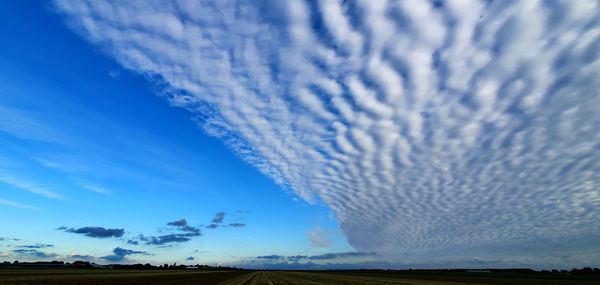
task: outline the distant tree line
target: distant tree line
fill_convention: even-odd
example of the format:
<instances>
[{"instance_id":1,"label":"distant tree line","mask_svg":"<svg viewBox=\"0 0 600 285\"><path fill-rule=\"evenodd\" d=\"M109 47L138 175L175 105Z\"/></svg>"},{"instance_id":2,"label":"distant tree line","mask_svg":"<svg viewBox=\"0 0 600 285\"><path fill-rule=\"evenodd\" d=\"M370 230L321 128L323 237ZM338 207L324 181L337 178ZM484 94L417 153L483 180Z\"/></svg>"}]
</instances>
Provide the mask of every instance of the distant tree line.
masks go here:
<instances>
[{"instance_id":1,"label":"distant tree line","mask_svg":"<svg viewBox=\"0 0 600 285\"><path fill-rule=\"evenodd\" d=\"M165 264L158 266L153 265L148 263L144 264L117 264L101 265L85 261L66 262L62 261L51 261L23 262L15 261L13 262L5 261L0 264L0 268L65 268L88 269L114 269L118 270L122 269L149 270L192 270L215 271L245 270L241 268L222 266L218 266L202 265L198 264L194 265L176 264ZM325 271L366 272L390 271L405 272L417 272L421 273L432 272L483 272L506 273L543 273L566 274L596 274L600 275L600 268L585 267L581 268L575 268L568 270L559 270L557 269L537 271L529 268L517 268L499 269L495 268L477 269L418 269L396 270L387 269L337 270L327 270Z\"/></svg>"},{"instance_id":2,"label":"distant tree line","mask_svg":"<svg viewBox=\"0 0 600 285\"><path fill-rule=\"evenodd\" d=\"M144 264L115 264L101 265L85 261L66 262L62 261L51 261L23 262L15 261L13 262L5 261L0 264L0 268L6 267L13 268L65 268L88 269L126 269L149 270L194 270L215 271L244 270L236 267L202 265L198 264L194 265L176 264L167 264L156 266L148 263Z\"/></svg>"},{"instance_id":3,"label":"distant tree line","mask_svg":"<svg viewBox=\"0 0 600 285\"><path fill-rule=\"evenodd\" d=\"M425 272L429 272L433 271L440 272L483 272L506 273L553 273L586 274L600 274L600 268L584 267L580 269L576 268L569 270L562 269L562 270L555 269L549 270L541 270L537 271L529 268L512 268L500 269L496 268L476 269L437 269L433 270L429 269L408 269L408 271Z\"/></svg>"},{"instance_id":4,"label":"distant tree line","mask_svg":"<svg viewBox=\"0 0 600 285\"><path fill-rule=\"evenodd\" d=\"M176 263L170 265L166 264L158 266L155 266L148 263L144 264L128 264L130 265L122 264L114 264L108 265L115 269L136 269L159 270L193 270L216 271L238 270L242 270L241 268L221 266L214 266L195 264L197 265L189 265L181 264L177 265Z\"/></svg>"}]
</instances>

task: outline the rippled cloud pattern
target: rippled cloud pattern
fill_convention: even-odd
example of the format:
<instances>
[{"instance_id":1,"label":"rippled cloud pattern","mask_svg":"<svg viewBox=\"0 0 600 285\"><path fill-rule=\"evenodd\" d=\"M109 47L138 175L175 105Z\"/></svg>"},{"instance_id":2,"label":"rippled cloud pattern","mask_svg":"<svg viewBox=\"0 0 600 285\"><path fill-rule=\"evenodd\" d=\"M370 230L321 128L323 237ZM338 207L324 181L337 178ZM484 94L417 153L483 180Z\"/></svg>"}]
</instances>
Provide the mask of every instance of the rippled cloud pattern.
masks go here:
<instances>
[{"instance_id":1,"label":"rippled cloud pattern","mask_svg":"<svg viewBox=\"0 0 600 285\"><path fill-rule=\"evenodd\" d=\"M548 254L541 240L563 244L552 251L568 256L583 251L582 244L600 240L600 112L600 10L598 1L269 1L56 1L57 10L64 14L70 27L126 67L164 85L166 97L172 105L189 109L205 132L223 140L238 155L309 202L321 201L335 212L351 245L360 251L376 253L378 257L390 259L412 258L433 259L497 256L516 259L520 254ZM517 244L529 246L512 251Z\"/></svg>"}]
</instances>

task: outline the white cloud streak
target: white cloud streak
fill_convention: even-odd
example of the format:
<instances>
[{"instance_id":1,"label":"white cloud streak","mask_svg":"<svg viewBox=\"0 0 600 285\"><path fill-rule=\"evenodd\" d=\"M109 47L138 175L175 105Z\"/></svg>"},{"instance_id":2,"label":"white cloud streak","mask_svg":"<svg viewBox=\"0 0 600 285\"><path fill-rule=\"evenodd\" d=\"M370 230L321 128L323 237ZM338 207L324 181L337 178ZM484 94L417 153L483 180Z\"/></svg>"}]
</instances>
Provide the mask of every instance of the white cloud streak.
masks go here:
<instances>
[{"instance_id":1,"label":"white cloud streak","mask_svg":"<svg viewBox=\"0 0 600 285\"><path fill-rule=\"evenodd\" d=\"M327 247L331 246L331 243L328 238L328 234L324 230L319 227L315 227L315 228L307 232L306 235L310 242L312 246L319 247Z\"/></svg>"},{"instance_id":2,"label":"white cloud streak","mask_svg":"<svg viewBox=\"0 0 600 285\"><path fill-rule=\"evenodd\" d=\"M85 184L87 185L82 185L81 187L87 190L100 194L108 196L112 195L111 194L111 192L100 186L96 185L91 185Z\"/></svg>"},{"instance_id":3,"label":"white cloud streak","mask_svg":"<svg viewBox=\"0 0 600 285\"><path fill-rule=\"evenodd\" d=\"M100 46L126 68L165 81L172 90L167 96L171 103L195 113L203 130L227 143L240 156L285 187L289 187L308 201L323 200L336 214L350 243L360 251L375 252L385 258L464 258L470 256L486 257L488 248L545 238L566 240L598 238L592 233L600 232L600 139L598 107L600 102L600 13L597 1L364 1L266 1L262 2L204 1L55 1L59 10L66 15L70 26L95 45ZM543 250L532 245L527 251L532 254Z\"/></svg>"},{"instance_id":4,"label":"white cloud streak","mask_svg":"<svg viewBox=\"0 0 600 285\"><path fill-rule=\"evenodd\" d=\"M13 207L30 210L39 211L41 210L37 207L21 203L13 201L0 198L0 205L8 206Z\"/></svg>"},{"instance_id":5,"label":"white cloud streak","mask_svg":"<svg viewBox=\"0 0 600 285\"><path fill-rule=\"evenodd\" d=\"M55 191L49 190L43 187L29 183L29 182L18 179L8 176L4 176L0 175L0 182L7 184L19 189L27 191L36 195L42 196L46 198L55 199L65 199L66 197L62 194Z\"/></svg>"}]
</instances>

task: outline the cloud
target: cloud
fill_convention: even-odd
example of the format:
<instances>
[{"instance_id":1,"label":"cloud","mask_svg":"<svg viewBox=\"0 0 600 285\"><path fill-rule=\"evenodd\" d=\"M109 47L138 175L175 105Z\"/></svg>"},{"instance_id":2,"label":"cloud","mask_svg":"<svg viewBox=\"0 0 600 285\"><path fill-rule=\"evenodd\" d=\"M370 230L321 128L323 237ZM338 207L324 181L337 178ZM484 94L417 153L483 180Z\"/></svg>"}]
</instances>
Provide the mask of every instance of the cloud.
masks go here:
<instances>
[{"instance_id":1,"label":"cloud","mask_svg":"<svg viewBox=\"0 0 600 285\"><path fill-rule=\"evenodd\" d=\"M182 219L180 220L175 221L171 222L168 222L167 225L169 225L179 227L187 226L188 224L186 220L187 219Z\"/></svg>"},{"instance_id":2,"label":"cloud","mask_svg":"<svg viewBox=\"0 0 600 285\"><path fill-rule=\"evenodd\" d=\"M58 230L63 230L70 233L81 234L89 237L98 238L123 237L124 233L124 229L113 229L101 227L95 227L90 226L86 227L78 228L73 228L59 227Z\"/></svg>"},{"instance_id":3,"label":"cloud","mask_svg":"<svg viewBox=\"0 0 600 285\"><path fill-rule=\"evenodd\" d=\"M193 238L192 237L198 236L201 234L166 234L168 235L152 236L148 236L140 235L138 238L146 244L149 245L163 245L171 243L181 243L189 241ZM133 244L138 244L136 243L130 243Z\"/></svg>"},{"instance_id":4,"label":"cloud","mask_svg":"<svg viewBox=\"0 0 600 285\"><path fill-rule=\"evenodd\" d=\"M108 74L111 78L118 79L121 77L121 73L120 70L110 70Z\"/></svg>"},{"instance_id":5,"label":"cloud","mask_svg":"<svg viewBox=\"0 0 600 285\"><path fill-rule=\"evenodd\" d=\"M442 259L431 262L420 262L408 261L392 262L375 260L346 262L339 260L335 261L327 260L317 260L305 262L287 261L264 261L264 262L253 260L234 265L242 268L263 269L309 270L362 269L434 269L439 268L443 269L448 268L450 264L452 268L530 268L539 270L553 268L560 268L565 262L564 256L561 258L546 256L541 260L536 258L514 259L487 259L475 258L452 260ZM575 260L568 258L566 262L570 264L574 264L576 268L583 267L587 264L593 263L594 258L589 256L577 256Z\"/></svg>"},{"instance_id":6,"label":"cloud","mask_svg":"<svg viewBox=\"0 0 600 285\"><path fill-rule=\"evenodd\" d=\"M220 212L214 215L216 216L212 219L212 223L220 224L223 223L224 219L224 218L226 214L225 212Z\"/></svg>"},{"instance_id":7,"label":"cloud","mask_svg":"<svg viewBox=\"0 0 600 285\"><path fill-rule=\"evenodd\" d=\"M228 225L228 226L233 227L245 227L245 224L243 223L231 223L229 224Z\"/></svg>"},{"instance_id":8,"label":"cloud","mask_svg":"<svg viewBox=\"0 0 600 285\"><path fill-rule=\"evenodd\" d=\"M118 247L112 250L115 255L124 256L134 254L140 254L147 255L147 253L143 251L139 251L127 249L126 249Z\"/></svg>"},{"instance_id":9,"label":"cloud","mask_svg":"<svg viewBox=\"0 0 600 285\"><path fill-rule=\"evenodd\" d=\"M295 262L301 260L308 258L308 256L304 255L296 255L294 256L287 256L287 260L288 259Z\"/></svg>"},{"instance_id":10,"label":"cloud","mask_svg":"<svg viewBox=\"0 0 600 285\"><path fill-rule=\"evenodd\" d=\"M46 198L55 199L65 199L65 196L63 194L35 185L31 184L31 183L14 178L13 177L3 176L0 173L0 182L8 184L12 186ZM18 203L12 202L13 206L21 207L22 208L37 209L37 208ZM7 205L10 205L10 201L7 201Z\"/></svg>"},{"instance_id":11,"label":"cloud","mask_svg":"<svg viewBox=\"0 0 600 285\"><path fill-rule=\"evenodd\" d=\"M125 249L120 247L117 247L113 249L113 254L111 255L101 257L101 258L111 262L120 262L125 260L128 255L151 255L144 251L138 251L129 249Z\"/></svg>"},{"instance_id":12,"label":"cloud","mask_svg":"<svg viewBox=\"0 0 600 285\"><path fill-rule=\"evenodd\" d=\"M368 257L376 255L372 253L360 252L342 252L340 253L328 253L320 255L318 255L308 256L307 259L316 260L323 260L340 259L344 258L363 257Z\"/></svg>"},{"instance_id":13,"label":"cloud","mask_svg":"<svg viewBox=\"0 0 600 285\"><path fill-rule=\"evenodd\" d=\"M277 255L267 255L265 256L258 256L255 258L260 259L266 259L270 260L279 259L283 259L284 257L285 256Z\"/></svg>"},{"instance_id":14,"label":"cloud","mask_svg":"<svg viewBox=\"0 0 600 285\"><path fill-rule=\"evenodd\" d=\"M189 256L191 257L187 257L186 260L188 261L192 261L196 258Z\"/></svg>"},{"instance_id":15,"label":"cloud","mask_svg":"<svg viewBox=\"0 0 600 285\"><path fill-rule=\"evenodd\" d=\"M37 207L21 203L13 201L0 198L0 205L8 206L13 207L30 210L39 211L41 210Z\"/></svg>"},{"instance_id":16,"label":"cloud","mask_svg":"<svg viewBox=\"0 0 600 285\"><path fill-rule=\"evenodd\" d=\"M171 243L181 243L189 241L193 238L202 235L200 228L194 227L189 225L186 219L182 219L166 223L168 226L172 226L176 228L175 229L184 233L175 233L163 235L155 236L150 236L140 235L135 239L128 240L128 244L137 245L141 241L148 245L153 245L162 246Z\"/></svg>"},{"instance_id":17,"label":"cloud","mask_svg":"<svg viewBox=\"0 0 600 285\"><path fill-rule=\"evenodd\" d=\"M254 258L264 260L281 260L286 259L293 262L304 261L309 260L318 261L342 259L357 258L374 257L377 255L373 253L359 252L339 252L337 253L327 253L319 255L314 255L310 256L306 255L296 255L290 256L274 255L258 256Z\"/></svg>"},{"instance_id":18,"label":"cloud","mask_svg":"<svg viewBox=\"0 0 600 285\"><path fill-rule=\"evenodd\" d=\"M21 241L21 239L16 238L4 237L0 237L0 241Z\"/></svg>"},{"instance_id":19,"label":"cloud","mask_svg":"<svg viewBox=\"0 0 600 285\"><path fill-rule=\"evenodd\" d=\"M329 247L331 244L327 237L327 233L319 227L315 227L315 228L307 232L306 235L312 245L318 247Z\"/></svg>"},{"instance_id":20,"label":"cloud","mask_svg":"<svg viewBox=\"0 0 600 285\"><path fill-rule=\"evenodd\" d=\"M32 140L50 143L56 143L64 141L66 137L61 133L54 130L45 125L38 114L20 109L16 108L11 108L4 106L0 106L0 112L4 118L0 123L0 132L7 133L15 137L28 140ZM9 178L10 180L14 180L14 178ZM7 182L7 183L11 184L13 183Z\"/></svg>"},{"instance_id":21,"label":"cloud","mask_svg":"<svg viewBox=\"0 0 600 285\"><path fill-rule=\"evenodd\" d=\"M90 261L92 261L96 259L97 258L91 255L71 254L73 255L68 255L67 257L72 260Z\"/></svg>"},{"instance_id":22,"label":"cloud","mask_svg":"<svg viewBox=\"0 0 600 285\"><path fill-rule=\"evenodd\" d=\"M35 244L31 245L21 245L16 247L27 249L38 249L54 247L54 245L50 244Z\"/></svg>"},{"instance_id":23,"label":"cloud","mask_svg":"<svg viewBox=\"0 0 600 285\"><path fill-rule=\"evenodd\" d=\"M107 190L100 186L96 185L82 185L81 187L87 190L100 194L108 196L112 195L111 194L111 192Z\"/></svg>"},{"instance_id":24,"label":"cloud","mask_svg":"<svg viewBox=\"0 0 600 285\"><path fill-rule=\"evenodd\" d=\"M198 228L190 226L186 220L187 219L182 219L180 220L167 223L167 225L174 226L179 230L182 231L200 235L201 234L201 230Z\"/></svg>"},{"instance_id":25,"label":"cloud","mask_svg":"<svg viewBox=\"0 0 600 285\"><path fill-rule=\"evenodd\" d=\"M215 229L219 227L220 227L224 220L224 218L226 214L225 212L219 212L215 214L215 215L211 222L213 222L207 226L206 227L206 228L211 229Z\"/></svg>"},{"instance_id":26,"label":"cloud","mask_svg":"<svg viewBox=\"0 0 600 285\"><path fill-rule=\"evenodd\" d=\"M12 253L26 258L49 259L54 258L58 256L57 254L43 252L36 249L16 249L11 251Z\"/></svg>"},{"instance_id":27,"label":"cloud","mask_svg":"<svg viewBox=\"0 0 600 285\"><path fill-rule=\"evenodd\" d=\"M581 241L600 243L595 233L600 232L600 198L598 194L600 159L598 144L600 69L600 12L597 1L444 1L442 6L429 1L322 1L310 5L303 1L261 1L249 3L165 2L155 1L141 5L126 1L109 3L92 1L77 2L56 0L56 4L74 30L119 62L123 67L165 82L171 92L164 94L171 104L191 111L205 133L221 139L239 155L282 186L291 189L307 201L320 201L334 211L350 244L359 251L376 252L381 259L447 260L476 257L511 258L544 254L543 237L568 241L560 250L565 256L581 250ZM523 241L533 245L518 252L510 249Z\"/></svg>"},{"instance_id":28,"label":"cloud","mask_svg":"<svg viewBox=\"0 0 600 285\"><path fill-rule=\"evenodd\" d=\"M311 262L279 262L275 263L271 262L259 263L253 262L255 263L243 263L235 266L243 268L261 270L259 269L278 270L330 270L353 269L385 269L389 268L393 269L406 268L410 267L404 267L404 263L399 265L381 262L351 263L328 263L324 264Z\"/></svg>"}]
</instances>

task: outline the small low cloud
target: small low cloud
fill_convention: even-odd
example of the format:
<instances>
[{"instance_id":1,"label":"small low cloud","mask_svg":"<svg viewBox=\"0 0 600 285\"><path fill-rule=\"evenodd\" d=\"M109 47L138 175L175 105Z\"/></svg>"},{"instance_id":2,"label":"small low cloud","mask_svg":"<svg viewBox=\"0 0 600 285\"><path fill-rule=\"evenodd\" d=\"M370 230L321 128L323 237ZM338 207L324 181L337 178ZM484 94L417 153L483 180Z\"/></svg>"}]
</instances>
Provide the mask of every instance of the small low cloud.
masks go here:
<instances>
[{"instance_id":1,"label":"small low cloud","mask_svg":"<svg viewBox=\"0 0 600 285\"><path fill-rule=\"evenodd\" d=\"M186 226L188 224L186 219L183 219L175 221L171 222L168 222L167 225L175 226L177 227Z\"/></svg>"},{"instance_id":2,"label":"small low cloud","mask_svg":"<svg viewBox=\"0 0 600 285\"><path fill-rule=\"evenodd\" d=\"M292 261L296 261L305 259L309 256L303 255L297 255L293 256L289 256L286 258Z\"/></svg>"},{"instance_id":3,"label":"small low cloud","mask_svg":"<svg viewBox=\"0 0 600 285\"><path fill-rule=\"evenodd\" d=\"M265 259L270 260L283 259L284 257L285 256L277 255L268 255L264 256L258 256L255 258L260 259Z\"/></svg>"},{"instance_id":4,"label":"small low cloud","mask_svg":"<svg viewBox=\"0 0 600 285\"><path fill-rule=\"evenodd\" d=\"M179 220L167 223L167 225L176 227L180 231L192 233L200 235L201 234L201 230L199 228L195 227L189 225L186 219L181 219Z\"/></svg>"},{"instance_id":5,"label":"small low cloud","mask_svg":"<svg viewBox=\"0 0 600 285\"><path fill-rule=\"evenodd\" d=\"M122 248L121 247L117 247L113 249L113 254L111 255L100 257L103 259L112 262L120 262L124 260L125 260L128 255L150 255L150 254L144 251L140 251Z\"/></svg>"},{"instance_id":6,"label":"small low cloud","mask_svg":"<svg viewBox=\"0 0 600 285\"><path fill-rule=\"evenodd\" d=\"M226 214L225 212L220 212L216 214L215 215L215 216L212 221L214 223L218 223L218 224L222 223Z\"/></svg>"},{"instance_id":7,"label":"small low cloud","mask_svg":"<svg viewBox=\"0 0 600 285\"><path fill-rule=\"evenodd\" d=\"M220 227L224 220L226 213L224 212L217 212L211 222L212 223L205 227L209 229L215 229L219 227Z\"/></svg>"},{"instance_id":8,"label":"small low cloud","mask_svg":"<svg viewBox=\"0 0 600 285\"><path fill-rule=\"evenodd\" d=\"M154 236L139 235L135 238L129 240L126 242L133 245L137 245L141 242L147 245L151 245L162 246L172 243L183 243L189 241L193 238L202 235L201 231L198 227L190 226L186 219L182 218L182 219L170 222L167 223L167 226L173 227L180 232Z\"/></svg>"},{"instance_id":9,"label":"small low cloud","mask_svg":"<svg viewBox=\"0 0 600 285\"><path fill-rule=\"evenodd\" d=\"M49 259L57 257L57 254L43 252L36 249L28 249L20 248L22 249L18 249L12 250L12 253L19 256L26 258L39 259Z\"/></svg>"},{"instance_id":10,"label":"small low cloud","mask_svg":"<svg viewBox=\"0 0 600 285\"><path fill-rule=\"evenodd\" d=\"M317 261L322 260L332 260L341 259L358 258L375 256L375 253L361 252L338 252L334 253L327 253L319 255L314 255L310 256L306 255L298 255L288 256L274 255L256 256L255 259L268 260L280 260L287 259L288 261L297 262L303 260L313 260Z\"/></svg>"},{"instance_id":11,"label":"small low cloud","mask_svg":"<svg viewBox=\"0 0 600 285\"><path fill-rule=\"evenodd\" d=\"M6 237L0 237L0 241L21 241L21 239Z\"/></svg>"},{"instance_id":12,"label":"small low cloud","mask_svg":"<svg viewBox=\"0 0 600 285\"><path fill-rule=\"evenodd\" d=\"M199 235L193 234L166 234L168 235L152 236L147 236L141 235L137 238L147 245L163 245L171 243L181 243L189 241L194 237ZM128 242L131 244L138 244L136 243Z\"/></svg>"},{"instance_id":13,"label":"small low cloud","mask_svg":"<svg viewBox=\"0 0 600 285\"><path fill-rule=\"evenodd\" d=\"M340 253L328 253L320 255L318 255L308 256L307 259L314 260L330 260L335 259L350 258L365 257L374 256L374 254L373 253L361 252L342 252Z\"/></svg>"},{"instance_id":14,"label":"small low cloud","mask_svg":"<svg viewBox=\"0 0 600 285\"><path fill-rule=\"evenodd\" d=\"M312 245L316 247L329 247L331 244L327 236L327 234L324 230L317 226L313 229L307 232L306 235Z\"/></svg>"},{"instance_id":15,"label":"small low cloud","mask_svg":"<svg viewBox=\"0 0 600 285\"><path fill-rule=\"evenodd\" d=\"M232 227L245 227L245 224L243 223L230 223L229 226Z\"/></svg>"},{"instance_id":16,"label":"small low cloud","mask_svg":"<svg viewBox=\"0 0 600 285\"><path fill-rule=\"evenodd\" d=\"M54 247L54 245L50 244L34 244L32 245L23 245L17 246L18 248L31 249L38 249Z\"/></svg>"},{"instance_id":17,"label":"small low cloud","mask_svg":"<svg viewBox=\"0 0 600 285\"><path fill-rule=\"evenodd\" d=\"M96 259L94 256L90 255L72 254L73 255L68 255L67 258L71 260L92 261Z\"/></svg>"},{"instance_id":18,"label":"small low cloud","mask_svg":"<svg viewBox=\"0 0 600 285\"><path fill-rule=\"evenodd\" d=\"M123 237L124 233L124 229L115 229L100 227L93 227L91 226L79 228L67 228L63 226L58 228L60 230L71 233L80 234L88 237L97 238Z\"/></svg>"},{"instance_id":19,"label":"small low cloud","mask_svg":"<svg viewBox=\"0 0 600 285\"><path fill-rule=\"evenodd\" d=\"M186 260L189 261L193 261L195 258L191 256L189 257L187 257Z\"/></svg>"}]
</instances>

